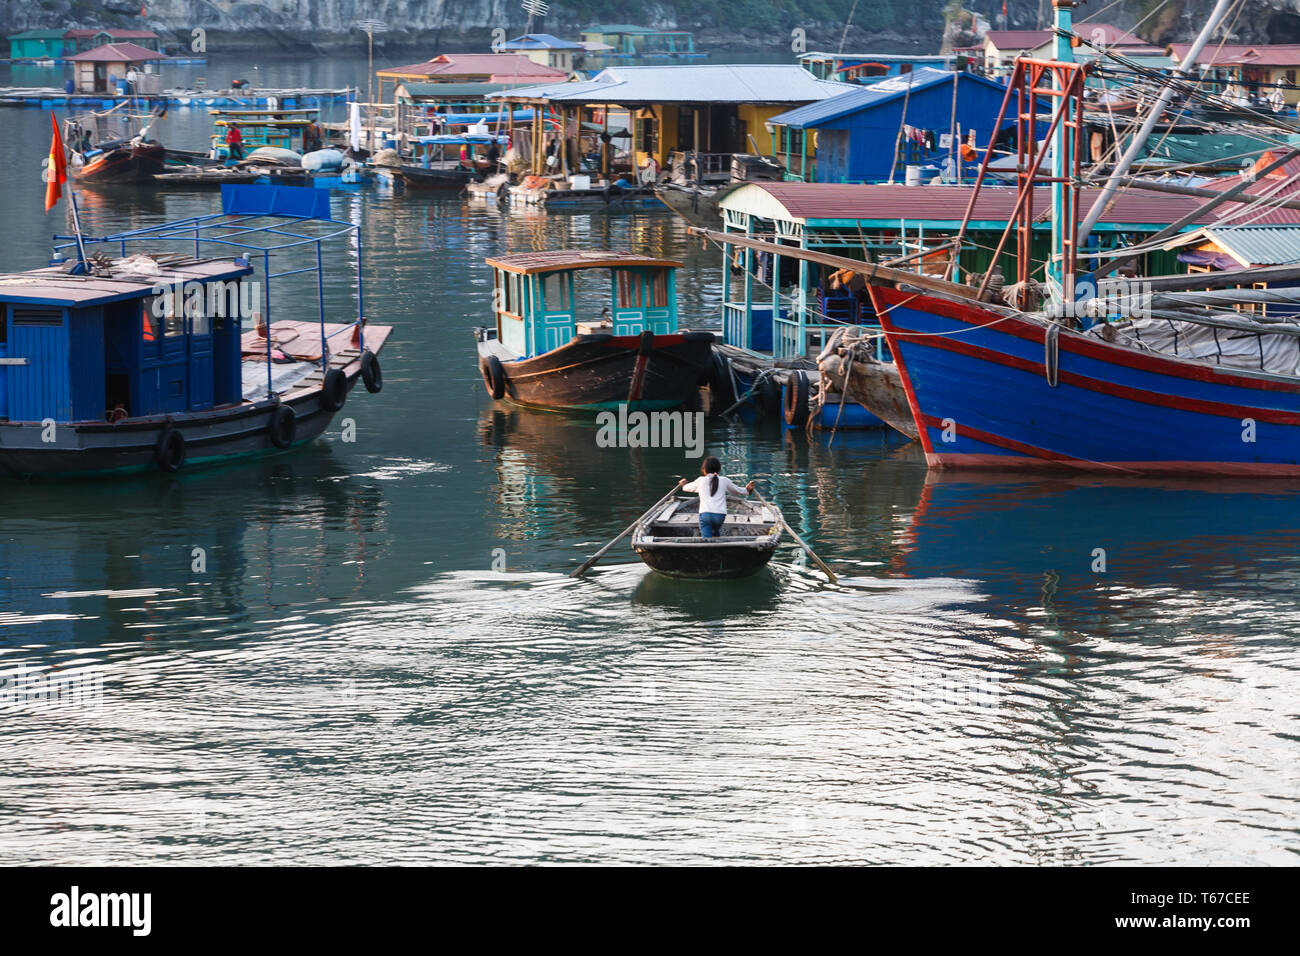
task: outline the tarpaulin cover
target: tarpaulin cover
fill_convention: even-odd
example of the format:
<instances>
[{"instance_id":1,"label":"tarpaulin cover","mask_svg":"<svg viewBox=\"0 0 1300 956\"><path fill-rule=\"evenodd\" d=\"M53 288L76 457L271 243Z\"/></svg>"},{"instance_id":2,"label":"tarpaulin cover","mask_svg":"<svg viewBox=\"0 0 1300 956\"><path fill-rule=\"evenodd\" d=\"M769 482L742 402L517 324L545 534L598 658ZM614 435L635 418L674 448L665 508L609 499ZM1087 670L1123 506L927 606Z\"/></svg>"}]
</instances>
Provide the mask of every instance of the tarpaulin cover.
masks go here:
<instances>
[{"instance_id":1,"label":"tarpaulin cover","mask_svg":"<svg viewBox=\"0 0 1300 956\"><path fill-rule=\"evenodd\" d=\"M1226 271L1240 268L1240 264L1231 256L1225 253L1209 251L1191 250L1190 251L1180 252L1177 257L1178 261L1198 266L1209 267L1217 270Z\"/></svg>"},{"instance_id":2,"label":"tarpaulin cover","mask_svg":"<svg viewBox=\"0 0 1300 956\"><path fill-rule=\"evenodd\" d=\"M252 184L222 184L221 189L223 214L232 215L269 215L286 217L330 220L329 190L306 187Z\"/></svg>"},{"instance_id":3,"label":"tarpaulin cover","mask_svg":"<svg viewBox=\"0 0 1300 956\"><path fill-rule=\"evenodd\" d=\"M1111 324L1118 343L1184 358L1196 359L1225 367L1255 370L1295 376L1300 370L1300 338L1280 333L1259 333L1241 330L1211 327L1194 323L1157 318L1149 318Z\"/></svg>"}]
</instances>

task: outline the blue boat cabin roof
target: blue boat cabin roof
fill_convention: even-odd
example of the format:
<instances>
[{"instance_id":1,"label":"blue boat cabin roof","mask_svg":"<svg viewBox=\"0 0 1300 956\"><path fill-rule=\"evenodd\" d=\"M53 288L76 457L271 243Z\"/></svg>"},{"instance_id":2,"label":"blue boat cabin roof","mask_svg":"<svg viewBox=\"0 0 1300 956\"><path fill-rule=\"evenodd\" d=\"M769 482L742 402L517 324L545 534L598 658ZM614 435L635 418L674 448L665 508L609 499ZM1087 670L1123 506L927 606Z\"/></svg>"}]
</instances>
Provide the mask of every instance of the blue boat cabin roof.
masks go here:
<instances>
[{"instance_id":1,"label":"blue boat cabin roof","mask_svg":"<svg viewBox=\"0 0 1300 956\"><path fill-rule=\"evenodd\" d=\"M0 275L0 303L17 303L69 308L85 308L149 295L160 285L171 286L178 282L203 282L237 278L251 274L251 267L238 265L231 259L167 261L157 264L158 272L133 270L132 264L147 270L145 264L126 259L112 262L112 276L70 275L61 267L52 267L25 272Z\"/></svg>"}]
</instances>

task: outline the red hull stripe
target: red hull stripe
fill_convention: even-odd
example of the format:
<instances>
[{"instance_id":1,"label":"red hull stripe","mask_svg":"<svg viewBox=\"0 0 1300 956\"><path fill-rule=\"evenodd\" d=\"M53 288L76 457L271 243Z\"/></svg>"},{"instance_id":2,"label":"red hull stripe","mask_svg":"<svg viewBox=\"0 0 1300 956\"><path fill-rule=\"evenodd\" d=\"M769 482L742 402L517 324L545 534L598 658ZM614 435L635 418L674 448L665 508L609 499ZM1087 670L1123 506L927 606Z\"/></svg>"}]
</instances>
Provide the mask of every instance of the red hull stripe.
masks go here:
<instances>
[{"instance_id":1,"label":"red hull stripe","mask_svg":"<svg viewBox=\"0 0 1300 956\"><path fill-rule=\"evenodd\" d=\"M955 429L958 434L996 447L1000 447L1034 457L1050 461L1083 462L1084 460L990 433L964 425L956 424ZM926 426L940 430L944 428L943 421L931 415L921 415L921 419ZM941 452L928 452L940 458L948 457Z\"/></svg>"},{"instance_id":2,"label":"red hull stripe","mask_svg":"<svg viewBox=\"0 0 1300 956\"><path fill-rule=\"evenodd\" d=\"M1171 395L1100 380L1062 369L1058 373L1058 382L1114 397L1122 398L1142 404L1237 419L1249 417L1258 421L1284 425L1300 425L1300 413L1287 412ZM952 336L927 335L922 338L903 338L898 344L905 349L912 345L938 349L967 356L981 361L1038 375L1045 375L1043 363L973 345ZM899 331L897 323L886 319L892 327L890 331ZM1102 355L1098 359L1110 361L1111 355Z\"/></svg>"},{"instance_id":3,"label":"red hull stripe","mask_svg":"<svg viewBox=\"0 0 1300 956\"><path fill-rule=\"evenodd\" d=\"M1300 465L1246 462L1130 461L1119 463L1095 462L1077 459L1053 462L1038 458L985 454L957 453L943 454L926 455L928 465L937 469L985 469L995 471L1042 470L1048 472L1059 472L1064 468L1076 471L1094 473L1121 470L1145 477L1168 476L1203 478L1207 476L1291 478L1300 476Z\"/></svg>"},{"instance_id":4,"label":"red hull stripe","mask_svg":"<svg viewBox=\"0 0 1300 956\"><path fill-rule=\"evenodd\" d=\"M1060 350L1116 365L1186 379L1263 391L1277 391L1295 394L1300 393L1300 384L1241 376L1212 367L1165 358L1086 338L1074 332L1063 330L1059 340ZM923 305L924 311L969 324L985 326L999 317L997 313L926 296ZM1015 317L1009 317L991 326L998 332L1042 345L1046 331L1037 325ZM885 308L876 310L887 316L891 314L884 309L919 297L915 294L884 287L871 287L873 297L878 294Z\"/></svg>"}]
</instances>

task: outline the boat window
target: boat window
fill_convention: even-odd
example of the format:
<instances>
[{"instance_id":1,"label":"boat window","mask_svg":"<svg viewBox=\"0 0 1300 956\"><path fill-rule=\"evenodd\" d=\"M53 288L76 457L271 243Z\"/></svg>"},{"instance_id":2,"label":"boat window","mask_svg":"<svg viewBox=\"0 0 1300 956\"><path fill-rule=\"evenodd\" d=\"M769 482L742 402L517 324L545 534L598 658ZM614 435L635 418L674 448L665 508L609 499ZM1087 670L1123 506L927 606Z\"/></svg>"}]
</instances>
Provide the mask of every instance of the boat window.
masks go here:
<instances>
[{"instance_id":1,"label":"boat window","mask_svg":"<svg viewBox=\"0 0 1300 956\"><path fill-rule=\"evenodd\" d=\"M544 275L543 280L543 295L544 307L547 312L567 312L571 309L569 293L569 274L564 272L555 272Z\"/></svg>"},{"instance_id":2,"label":"boat window","mask_svg":"<svg viewBox=\"0 0 1300 956\"><path fill-rule=\"evenodd\" d=\"M651 270L649 283L647 287L647 307L663 308L668 306L667 277L667 269L662 269Z\"/></svg>"},{"instance_id":3,"label":"boat window","mask_svg":"<svg viewBox=\"0 0 1300 956\"><path fill-rule=\"evenodd\" d=\"M164 299L164 315L161 323L163 336L169 338L184 335L184 315L186 303L183 296L177 302L170 296Z\"/></svg>"},{"instance_id":4,"label":"boat window","mask_svg":"<svg viewBox=\"0 0 1300 956\"><path fill-rule=\"evenodd\" d=\"M207 308L207 298L210 294L214 300L216 299L216 294L206 287L203 296L195 296L186 302L185 315L190 321L190 330L192 334L207 335L210 331L210 320L209 315L217 310ZM216 305L215 301L212 304Z\"/></svg>"},{"instance_id":5,"label":"boat window","mask_svg":"<svg viewBox=\"0 0 1300 956\"><path fill-rule=\"evenodd\" d=\"M649 153L658 153L658 122L652 115L638 117L636 121L637 149L642 152Z\"/></svg>"},{"instance_id":6,"label":"boat window","mask_svg":"<svg viewBox=\"0 0 1300 956\"><path fill-rule=\"evenodd\" d=\"M637 308L641 307L641 277L638 272L631 270L619 270L617 274L618 300L618 307L622 309Z\"/></svg>"},{"instance_id":7,"label":"boat window","mask_svg":"<svg viewBox=\"0 0 1300 956\"><path fill-rule=\"evenodd\" d=\"M13 322L16 327L55 326L61 326L63 322L63 314L61 310L57 309L23 308L15 308L13 312Z\"/></svg>"},{"instance_id":8,"label":"boat window","mask_svg":"<svg viewBox=\"0 0 1300 956\"><path fill-rule=\"evenodd\" d=\"M145 358L157 357L159 337L157 333L157 327L161 321L156 314L158 296L151 296L142 300L141 313L141 321L143 352Z\"/></svg>"},{"instance_id":9,"label":"boat window","mask_svg":"<svg viewBox=\"0 0 1300 956\"><path fill-rule=\"evenodd\" d=\"M515 273L509 273L505 275L506 283L505 311L518 315L524 315L524 294L523 277Z\"/></svg>"}]
</instances>

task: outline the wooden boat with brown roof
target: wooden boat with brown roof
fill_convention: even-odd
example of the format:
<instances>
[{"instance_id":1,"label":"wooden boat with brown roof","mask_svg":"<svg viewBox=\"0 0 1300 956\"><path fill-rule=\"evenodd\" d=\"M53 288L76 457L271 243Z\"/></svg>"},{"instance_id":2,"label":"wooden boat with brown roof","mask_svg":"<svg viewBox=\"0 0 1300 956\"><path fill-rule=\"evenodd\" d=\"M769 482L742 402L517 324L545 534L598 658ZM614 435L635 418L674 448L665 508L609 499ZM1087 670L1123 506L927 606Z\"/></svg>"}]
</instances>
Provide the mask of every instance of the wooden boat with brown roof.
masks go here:
<instances>
[{"instance_id":1,"label":"wooden boat with brown roof","mask_svg":"<svg viewBox=\"0 0 1300 956\"><path fill-rule=\"evenodd\" d=\"M490 397L547 409L600 409L627 403L631 408L647 410L674 408L694 401L711 368L712 333L678 329L675 271L682 263L624 252L562 250L508 255L487 259L494 272L495 328L475 329L480 369Z\"/></svg>"}]
</instances>

